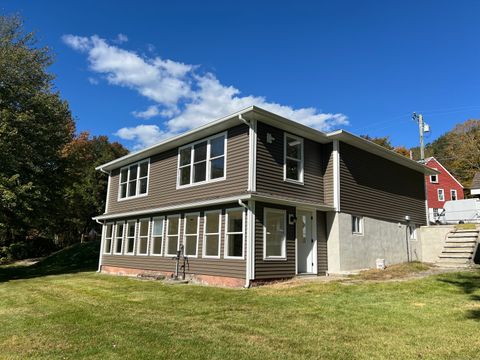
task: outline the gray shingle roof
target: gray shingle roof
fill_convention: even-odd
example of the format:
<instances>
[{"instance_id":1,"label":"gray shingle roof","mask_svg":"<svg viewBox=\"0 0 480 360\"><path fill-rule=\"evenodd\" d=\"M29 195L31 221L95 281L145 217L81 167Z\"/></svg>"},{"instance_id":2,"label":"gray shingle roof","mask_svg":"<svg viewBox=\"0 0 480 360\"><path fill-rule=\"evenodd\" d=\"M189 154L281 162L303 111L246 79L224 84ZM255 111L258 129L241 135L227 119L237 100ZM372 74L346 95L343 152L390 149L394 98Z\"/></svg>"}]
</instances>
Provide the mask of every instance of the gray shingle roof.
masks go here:
<instances>
[{"instance_id":1,"label":"gray shingle roof","mask_svg":"<svg viewBox=\"0 0 480 360\"><path fill-rule=\"evenodd\" d=\"M470 187L472 189L480 189L480 172L478 172L475 174Z\"/></svg>"}]
</instances>

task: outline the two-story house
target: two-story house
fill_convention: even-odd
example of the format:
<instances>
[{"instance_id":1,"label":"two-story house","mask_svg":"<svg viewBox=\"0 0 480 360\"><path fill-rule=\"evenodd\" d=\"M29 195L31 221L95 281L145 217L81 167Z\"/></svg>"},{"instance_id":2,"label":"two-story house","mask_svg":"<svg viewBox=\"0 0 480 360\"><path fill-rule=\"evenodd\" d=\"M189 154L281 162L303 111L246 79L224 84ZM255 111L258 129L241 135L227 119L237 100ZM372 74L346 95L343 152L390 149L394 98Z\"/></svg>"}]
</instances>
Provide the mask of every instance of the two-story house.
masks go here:
<instances>
[{"instance_id":1,"label":"two-story house","mask_svg":"<svg viewBox=\"0 0 480 360\"><path fill-rule=\"evenodd\" d=\"M102 272L132 275L148 272L171 274L175 268L174 256L182 245L189 262L188 276L206 283L243 286L266 280L292 277L298 274L324 275L374 267L377 258L385 259L388 264L403 262L415 256L415 227L427 223L424 176L437 173L418 163L345 131L324 133L253 106L152 146L102 165L97 169L110 174L105 213L95 218L104 225L99 268Z\"/></svg>"},{"instance_id":2,"label":"two-story house","mask_svg":"<svg viewBox=\"0 0 480 360\"><path fill-rule=\"evenodd\" d=\"M424 162L426 166L439 172L438 173L426 176L427 199L428 207L429 221L434 224L442 210L446 201L456 200L460 200L464 199L464 189L460 182L455 177L434 157L428 157Z\"/></svg>"}]
</instances>

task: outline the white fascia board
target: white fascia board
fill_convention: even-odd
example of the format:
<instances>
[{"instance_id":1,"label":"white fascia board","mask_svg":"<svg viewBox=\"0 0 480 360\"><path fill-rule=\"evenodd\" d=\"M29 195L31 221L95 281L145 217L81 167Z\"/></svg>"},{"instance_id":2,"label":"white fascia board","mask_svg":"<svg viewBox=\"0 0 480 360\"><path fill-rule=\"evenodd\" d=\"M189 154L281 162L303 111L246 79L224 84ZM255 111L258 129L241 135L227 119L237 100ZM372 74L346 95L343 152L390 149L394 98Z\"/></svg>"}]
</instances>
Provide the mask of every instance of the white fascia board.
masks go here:
<instances>
[{"instance_id":1,"label":"white fascia board","mask_svg":"<svg viewBox=\"0 0 480 360\"><path fill-rule=\"evenodd\" d=\"M236 202L239 200L247 200L251 199L252 195L250 194L246 194L244 195L215 199L186 203L179 204L149 209L126 212L121 213L107 214L100 215L92 219L97 220L105 220L121 218L139 216L147 215L164 212L195 208L209 206L213 205L231 203Z\"/></svg>"},{"instance_id":2,"label":"white fascia board","mask_svg":"<svg viewBox=\"0 0 480 360\"><path fill-rule=\"evenodd\" d=\"M368 152L374 154L411 169L422 173L426 175L434 175L439 173L439 172L415 161L410 159L391 150L389 150L379 145L343 130L339 130L327 134L328 137L333 140L338 140L359 148Z\"/></svg>"}]
</instances>

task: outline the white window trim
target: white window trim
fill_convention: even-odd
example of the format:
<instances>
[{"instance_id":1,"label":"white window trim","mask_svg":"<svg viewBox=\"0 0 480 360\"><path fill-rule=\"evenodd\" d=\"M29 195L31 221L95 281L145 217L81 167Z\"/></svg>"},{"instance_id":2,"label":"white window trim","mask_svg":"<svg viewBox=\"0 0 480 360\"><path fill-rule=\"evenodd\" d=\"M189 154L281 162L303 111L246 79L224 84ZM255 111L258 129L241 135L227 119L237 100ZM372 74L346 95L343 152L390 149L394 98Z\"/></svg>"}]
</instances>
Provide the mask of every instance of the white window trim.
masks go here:
<instances>
[{"instance_id":1,"label":"white window trim","mask_svg":"<svg viewBox=\"0 0 480 360\"><path fill-rule=\"evenodd\" d=\"M224 241L224 258L226 259L241 260L245 259L245 213L243 207L238 207L236 208L230 208L225 210L225 218ZM228 232L228 219L229 213L234 211L241 211L242 217L242 256L228 256L228 240L229 242L228 234L239 234L239 232Z\"/></svg>"},{"instance_id":2,"label":"white window trim","mask_svg":"<svg viewBox=\"0 0 480 360\"><path fill-rule=\"evenodd\" d=\"M437 190L437 197L438 201L445 201L445 193L444 189L440 188L438 189ZM442 194L443 199L440 199L440 194Z\"/></svg>"},{"instance_id":3,"label":"white window trim","mask_svg":"<svg viewBox=\"0 0 480 360\"><path fill-rule=\"evenodd\" d=\"M124 244L123 242L124 248L124 255L132 256L136 255L136 251L135 253L136 247L137 227L137 220L130 220L126 222L124 232ZM128 234L128 229L130 224L134 224L133 248L133 252L128 252L128 247L127 242L128 244L128 239L131 238Z\"/></svg>"},{"instance_id":4,"label":"white window trim","mask_svg":"<svg viewBox=\"0 0 480 360\"><path fill-rule=\"evenodd\" d=\"M291 133L284 132L284 155L283 160L284 180L285 182L289 182L297 184L304 184L304 139L295 135L289 134ZM287 137L293 138L301 142L301 147L300 162L298 159L290 158L289 157L290 160L299 161L300 165L300 179L298 180L291 179L287 178L287 170L286 166L287 154Z\"/></svg>"},{"instance_id":5,"label":"white window trim","mask_svg":"<svg viewBox=\"0 0 480 360\"><path fill-rule=\"evenodd\" d=\"M283 209L269 208L264 208L263 225L263 260L268 261L287 261L287 249L286 251L287 243L287 236L288 230L287 225L288 227L287 220L287 211ZM266 228L268 213L273 213L282 214L284 218L284 238L282 250L282 256L267 256L267 226Z\"/></svg>"},{"instance_id":6,"label":"white window trim","mask_svg":"<svg viewBox=\"0 0 480 360\"><path fill-rule=\"evenodd\" d=\"M451 188L450 193L451 200L453 200L453 196L451 195L455 194L455 200L458 200L458 193L456 189L452 189Z\"/></svg>"},{"instance_id":7,"label":"white window trim","mask_svg":"<svg viewBox=\"0 0 480 360\"><path fill-rule=\"evenodd\" d=\"M113 251L114 245L115 235L114 230L115 232L115 225L113 222L109 222L104 225L105 230L104 231L103 245L104 243L103 250L103 254L106 255L111 255ZM105 246L107 238L107 229L110 224L112 227L112 231L110 239L111 242L110 251L108 252L105 251Z\"/></svg>"},{"instance_id":8,"label":"white window trim","mask_svg":"<svg viewBox=\"0 0 480 360\"><path fill-rule=\"evenodd\" d=\"M162 216L158 217L154 217L152 218L150 227L149 232L149 255L151 256L155 256L159 257L163 256L165 245L165 234L166 220L165 216ZM153 238L155 235L154 236L153 232L155 221L159 221L157 220L162 220L162 234L160 235L161 239L160 253L158 254L153 253Z\"/></svg>"},{"instance_id":9,"label":"white window trim","mask_svg":"<svg viewBox=\"0 0 480 360\"><path fill-rule=\"evenodd\" d=\"M417 227L413 224L414 225L409 225L409 239L413 241L417 240ZM412 230L413 228L413 232Z\"/></svg>"},{"instance_id":10,"label":"white window trim","mask_svg":"<svg viewBox=\"0 0 480 360\"><path fill-rule=\"evenodd\" d=\"M437 184L439 183L438 179L439 181L438 175L440 174L436 174L434 175L430 175L429 177L430 183ZM436 177L436 181L434 181L432 180L432 176L435 176ZM434 170L438 170L437 168L433 168Z\"/></svg>"},{"instance_id":11,"label":"white window trim","mask_svg":"<svg viewBox=\"0 0 480 360\"><path fill-rule=\"evenodd\" d=\"M137 231L138 235L137 233L136 240L137 240L136 247L136 255L143 256L147 256L149 255L150 235L150 229L151 223L150 218L143 218L138 220ZM146 253L140 253L139 248L140 248L141 228L141 222L144 222L142 221L147 221L147 237L146 235L147 241L147 249Z\"/></svg>"},{"instance_id":12,"label":"white window trim","mask_svg":"<svg viewBox=\"0 0 480 360\"><path fill-rule=\"evenodd\" d=\"M194 212L192 213L185 213L184 215L183 240L184 250L184 254L186 257L193 258L197 258L198 256L199 237L200 233L199 234L200 226L200 212ZM188 255L185 253L186 245L186 241L187 235L190 236L196 235L196 245L195 254L193 255ZM186 231L187 225L186 227L187 221L187 217L189 216L196 216L197 218L197 226L196 233L194 234L187 234Z\"/></svg>"},{"instance_id":13,"label":"white window trim","mask_svg":"<svg viewBox=\"0 0 480 360\"><path fill-rule=\"evenodd\" d=\"M121 168L118 177L118 188L117 201L124 201L136 198L144 197L148 195L149 190L150 176L150 158L148 158L128 165ZM137 165L137 176L136 180L137 184L136 195L132 196L128 196L129 189L128 188L130 169L130 167L136 165ZM140 164L144 163L146 162L148 163L147 170L147 189L145 194L139 194L140 188L139 183L140 185ZM121 173L123 169L128 169L127 174L127 182L126 197L122 198L121 195L121 185L123 184L121 181Z\"/></svg>"},{"instance_id":14,"label":"white window trim","mask_svg":"<svg viewBox=\"0 0 480 360\"><path fill-rule=\"evenodd\" d=\"M204 220L203 226L204 230L203 233L202 254L202 258L205 258L220 259L221 249L221 240L222 218L222 214L221 210L213 210L209 211L205 211L203 216ZM207 239L207 235L217 235L218 237L218 255L206 255ZM207 233L207 214L213 214L217 213L218 215L218 232L216 233Z\"/></svg>"},{"instance_id":15,"label":"white window trim","mask_svg":"<svg viewBox=\"0 0 480 360\"><path fill-rule=\"evenodd\" d=\"M355 232L352 225L352 234L358 236L363 236L364 234L364 220L363 216L351 215L351 220L353 223L354 218L358 218L359 220L359 231Z\"/></svg>"},{"instance_id":16,"label":"white window trim","mask_svg":"<svg viewBox=\"0 0 480 360\"><path fill-rule=\"evenodd\" d=\"M170 219L177 218L178 218L178 222L177 237L177 251L179 250L181 241L181 236L180 232L181 226L181 218L180 214L174 214L176 215L171 215L167 216L166 226L165 231L165 242L164 253L166 257L174 257L178 255L176 254L168 254L169 234L168 232ZM173 237L176 234L172 234Z\"/></svg>"},{"instance_id":17,"label":"white window trim","mask_svg":"<svg viewBox=\"0 0 480 360\"><path fill-rule=\"evenodd\" d=\"M115 223L115 233L114 239L115 239L114 243L113 254L116 255L123 255L123 250L125 245L124 238L124 237L126 226L125 222L120 221ZM118 238L122 239L122 246L120 252L116 252ZM118 225L123 225L122 232L121 236L119 237L117 235L117 229Z\"/></svg>"},{"instance_id":18,"label":"white window trim","mask_svg":"<svg viewBox=\"0 0 480 360\"><path fill-rule=\"evenodd\" d=\"M176 189L181 189L215 182L222 181L226 180L227 174L227 135L227 131L205 138L183 146L178 148L177 163L177 180ZM211 175L210 170L210 161L212 160L210 157L210 140L224 136L224 176L219 178L210 179ZM206 171L206 180L204 181L193 183L193 177L194 151L193 147L197 144L207 141ZM186 148L191 148L190 177L190 184L180 185L180 156L181 150ZM221 156L214 158L215 159Z\"/></svg>"}]
</instances>

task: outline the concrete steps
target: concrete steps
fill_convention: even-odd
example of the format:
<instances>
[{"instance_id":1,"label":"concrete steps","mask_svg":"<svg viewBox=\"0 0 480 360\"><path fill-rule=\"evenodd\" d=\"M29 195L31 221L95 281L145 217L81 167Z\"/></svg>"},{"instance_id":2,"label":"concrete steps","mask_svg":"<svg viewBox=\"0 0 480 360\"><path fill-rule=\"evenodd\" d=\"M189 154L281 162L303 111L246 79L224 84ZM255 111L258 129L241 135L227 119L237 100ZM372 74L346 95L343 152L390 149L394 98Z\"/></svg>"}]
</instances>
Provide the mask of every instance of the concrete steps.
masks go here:
<instances>
[{"instance_id":1,"label":"concrete steps","mask_svg":"<svg viewBox=\"0 0 480 360\"><path fill-rule=\"evenodd\" d=\"M473 260L478 246L480 233L480 230L458 230L448 234L442 253L439 255L439 259L437 263L438 266L446 267L465 268L473 266L474 262Z\"/></svg>"}]
</instances>

